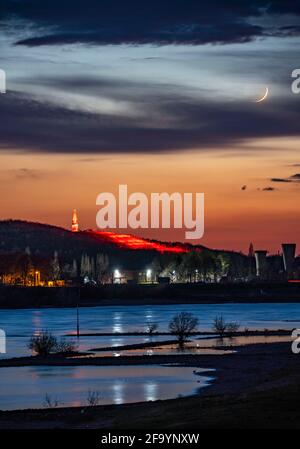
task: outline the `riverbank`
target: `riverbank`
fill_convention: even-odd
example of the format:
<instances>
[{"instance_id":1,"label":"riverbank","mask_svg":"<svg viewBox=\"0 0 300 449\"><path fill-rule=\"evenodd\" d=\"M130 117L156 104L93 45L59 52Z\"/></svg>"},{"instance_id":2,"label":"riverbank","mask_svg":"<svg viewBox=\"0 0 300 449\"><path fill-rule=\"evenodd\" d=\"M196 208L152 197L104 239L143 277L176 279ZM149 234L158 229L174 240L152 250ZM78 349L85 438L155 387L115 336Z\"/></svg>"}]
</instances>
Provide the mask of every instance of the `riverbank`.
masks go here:
<instances>
[{"instance_id":1,"label":"riverbank","mask_svg":"<svg viewBox=\"0 0 300 449\"><path fill-rule=\"evenodd\" d=\"M298 406L300 395L300 382L299 377L300 357L291 352L290 343L269 343L244 346L237 348L237 353L220 356L212 355L191 355L169 356L135 357L98 358L97 363L105 364L110 363L119 364L172 363L178 363L188 366L215 369L215 380L207 387L201 390L199 395L171 400L123 405L113 405L88 407L64 408L0 412L0 429L78 428L113 429L123 428L148 429L181 429L191 427L199 429L216 428L300 428L300 412Z\"/></svg>"},{"instance_id":2,"label":"riverbank","mask_svg":"<svg viewBox=\"0 0 300 449\"><path fill-rule=\"evenodd\" d=\"M110 366L133 365L156 365L168 363L180 364L184 366L197 366L199 354L196 351L203 349L210 349L218 351L237 351L244 347L252 346L255 344L267 343L267 338L271 339L270 342L279 342L283 339L290 341L292 330L283 329L273 330L266 329L263 331L238 331L233 334L229 334L225 332L222 340L214 333L193 332L185 345L185 349L178 350L178 340L174 339L144 342L140 343L109 346L102 346L95 348L89 348L88 351L76 351L63 353L51 354L46 357L35 355L0 359L0 368L35 366ZM167 347L175 354L160 354L158 350ZM103 354L108 352L113 353L118 352L118 358L114 355L106 355L103 358ZM121 336L128 335L128 333L121 333L117 334L109 334L107 335ZM146 352L138 354L133 351L139 349ZM173 335L169 333L158 333L154 335ZM98 334L88 334L86 335L102 336L108 334ZM145 350L152 349L151 356ZM201 335L202 338L194 340L192 339ZM132 333L129 335L140 335L140 333ZM258 337L258 342L254 343Z\"/></svg>"},{"instance_id":3,"label":"riverbank","mask_svg":"<svg viewBox=\"0 0 300 449\"><path fill-rule=\"evenodd\" d=\"M251 283L205 284L200 283L184 284L156 284L142 285L138 284L110 285L103 285L95 287L36 287L0 286L0 309L11 308L76 307L78 303L82 307L94 306L149 305L194 304L243 303L271 303L300 302L300 283L275 282Z\"/></svg>"}]
</instances>

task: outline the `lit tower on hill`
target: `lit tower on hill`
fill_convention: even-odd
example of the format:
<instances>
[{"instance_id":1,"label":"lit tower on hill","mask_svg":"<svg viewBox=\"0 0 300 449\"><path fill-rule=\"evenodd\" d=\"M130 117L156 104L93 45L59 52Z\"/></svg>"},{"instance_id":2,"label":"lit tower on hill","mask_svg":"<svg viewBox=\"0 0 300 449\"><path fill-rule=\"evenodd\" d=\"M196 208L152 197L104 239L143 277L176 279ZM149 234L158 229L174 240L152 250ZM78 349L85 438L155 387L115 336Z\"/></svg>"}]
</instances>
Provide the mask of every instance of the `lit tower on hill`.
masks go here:
<instances>
[{"instance_id":1,"label":"lit tower on hill","mask_svg":"<svg viewBox=\"0 0 300 449\"><path fill-rule=\"evenodd\" d=\"M77 232L79 231L79 227L77 213L76 209L73 210L72 219L72 232Z\"/></svg>"}]
</instances>

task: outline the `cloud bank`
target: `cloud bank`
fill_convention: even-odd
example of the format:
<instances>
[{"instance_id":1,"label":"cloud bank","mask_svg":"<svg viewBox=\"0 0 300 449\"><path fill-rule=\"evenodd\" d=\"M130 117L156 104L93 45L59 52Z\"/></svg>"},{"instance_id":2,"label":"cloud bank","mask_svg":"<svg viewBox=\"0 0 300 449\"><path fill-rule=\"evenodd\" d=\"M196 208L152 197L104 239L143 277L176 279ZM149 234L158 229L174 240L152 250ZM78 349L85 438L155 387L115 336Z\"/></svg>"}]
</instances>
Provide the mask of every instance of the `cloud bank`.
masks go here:
<instances>
[{"instance_id":1,"label":"cloud bank","mask_svg":"<svg viewBox=\"0 0 300 449\"><path fill-rule=\"evenodd\" d=\"M136 153L167 152L194 149L220 149L237 147L249 139L255 139L269 137L300 136L300 102L293 99L261 106L243 101L227 102L219 100L199 99L173 93L169 96L161 94L159 103L151 96L143 101L147 103L147 116L135 116L108 114L71 109L61 105L36 100L12 91L1 97L0 106L1 119L0 124L0 149L15 148L46 152L78 153L82 152L93 153Z\"/></svg>"},{"instance_id":2,"label":"cloud bank","mask_svg":"<svg viewBox=\"0 0 300 449\"><path fill-rule=\"evenodd\" d=\"M40 0L32 0L24 2L12 0L6 0L3 16L3 20L8 20L12 18L25 21L36 27L29 37L18 40L19 45L33 46L83 43L100 45L115 44L122 44L141 45L145 44L164 45L170 44L193 45L242 43L266 36L294 36L300 34L300 27L294 23L300 14L300 0L256 0L249 2L243 2L239 0L212 0L208 2L201 2L197 0L173 0L169 2L158 0L145 1L133 0L56 0L42 2L42 7ZM291 17L291 21L287 23L277 19L283 15ZM263 20L271 17L277 20Z\"/></svg>"}]
</instances>

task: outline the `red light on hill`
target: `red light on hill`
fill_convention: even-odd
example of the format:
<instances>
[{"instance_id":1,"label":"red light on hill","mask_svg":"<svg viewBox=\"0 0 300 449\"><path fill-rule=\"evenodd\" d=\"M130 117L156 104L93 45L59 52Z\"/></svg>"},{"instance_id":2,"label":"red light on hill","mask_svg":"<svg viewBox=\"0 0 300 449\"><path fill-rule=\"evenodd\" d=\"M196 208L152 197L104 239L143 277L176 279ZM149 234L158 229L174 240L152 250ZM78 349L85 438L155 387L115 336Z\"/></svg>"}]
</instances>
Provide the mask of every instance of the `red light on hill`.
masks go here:
<instances>
[{"instance_id":1,"label":"red light on hill","mask_svg":"<svg viewBox=\"0 0 300 449\"><path fill-rule=\"evenodd\" d=\"M166 243L156 242L137 237L127 234L119 234L111 232L105 231L86 231L90 234L109 243L114 243L118 246L124 248L135 250L153 250L157 251L161 253L184 253L190 251L183 245L178 244L174 245Z\"/></svg>"}]
</instances>

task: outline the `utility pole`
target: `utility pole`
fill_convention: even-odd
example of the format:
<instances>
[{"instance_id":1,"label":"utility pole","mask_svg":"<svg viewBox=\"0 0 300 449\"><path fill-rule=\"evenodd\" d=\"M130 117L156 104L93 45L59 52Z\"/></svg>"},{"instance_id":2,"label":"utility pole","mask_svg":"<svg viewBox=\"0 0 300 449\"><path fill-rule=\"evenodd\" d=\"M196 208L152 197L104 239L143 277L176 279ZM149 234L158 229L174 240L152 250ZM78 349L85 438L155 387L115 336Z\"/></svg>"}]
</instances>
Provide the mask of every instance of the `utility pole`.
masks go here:
<instances>
[{"instance_id":1,"label":"utility pole","mask_svg":"<svg viewBox=\"0 0 300 449\"><path fill-rule=\"evenodd\" d=\"M80 288L79 286L79 291L77 297L77 305L76 309L78 310L76 310L77 314L76 312L77 322L77 338L79 339L80 334L80 330L79 315L79 308L80 292Z\"/></svg>"}]
</instances>

